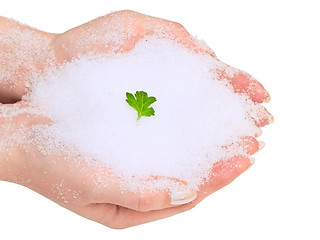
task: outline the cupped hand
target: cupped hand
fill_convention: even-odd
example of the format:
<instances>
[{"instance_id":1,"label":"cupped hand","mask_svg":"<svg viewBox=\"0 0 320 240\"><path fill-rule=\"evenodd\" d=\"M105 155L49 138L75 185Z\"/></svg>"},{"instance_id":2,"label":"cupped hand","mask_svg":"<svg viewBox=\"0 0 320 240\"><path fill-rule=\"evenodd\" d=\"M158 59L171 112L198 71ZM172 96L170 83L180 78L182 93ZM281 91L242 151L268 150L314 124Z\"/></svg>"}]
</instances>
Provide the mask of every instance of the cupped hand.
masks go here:
<instances>
[{"instance_id":1,"label":"cupped hand","mask_svg":"<svg viewBox=\"0 0 320 240\"><path fill-rule=\"evenodd\" d=\"M33 127L50 124L50 120L45 117L30 113L33 107L26 102L21 101L14 104L0 105L0 139L5 139L9 136L19 136L7 141L7 149L2 149L1 156L7 159L5 169L6 180L26 186L45 196L75 213L113 228L124 228L171 216L192 208L206 197L231 182L252 165L253 161L249 156L257 152L262 145L252 136L244 137L238 144L245 148L247 153L242 152L232 158L219 161L213 166L211 178L199 188L199 192L171 193L166 191L137 193L124 192L111 170L100 164L90 165L78 155L68 156L61 154L44 155L33 143ZM212 50L191 36L180 24L130 11L120 11L99 18L61 34L51 34L41 33L49 42L48 64L44 64L29 71L43 71L47 66L58 65L89 53L107 54L112 53L122 53L130 51L140 39L146 36L157 34L162 37L174 39L189 49L195 52L215 56ZM227 80L233 88L235 93L244 94L253 101L257 103L268 101L270 97L262 85L246 73L237 70L235 74L229 75L231 66L221 63L221 67L217 71L218 79ZM272 122L272 117L265 109L259 120L255 118L258 128ZM20 78L20 91L14 93L17 100L28 90L27 78ZM10 89L4 87L7 96L11 95ZM16 145L16 139L25 139L20 143ZM16 114L10 112L21 112Z\"/></svg>"},{"instance_id":2,"label":"cupped hand","mask_svg":"<svg viewBox=\"0 0 320 240\"><path fill-rule=\"evenodd\" d=\"M199 192L172 193L165 191L158 192L148 191L132 193L124 191L120 181L114 178L114 173L104 165L97 162L89 164L78 155L44 154L39 150L39 146L34 146L34 128L50 124L50 119L36 115L30 114L30 107L22 102L11 105L1 106L0 114L8 116L0 118L0 139L6 139L6 149L0 150L2 159L5 163L6 173L2 173L2 180L13 182L27 187L43 195L62 206L82 216L113 228L124 228L168 217L190 209L206 197L231 182L253 164L250 158L243 156L236 156L230 159L218 162L213 166L212 175L209 181L200 187ZM248 154L253 154L259 149L259 143L252 137L244 138L241 144L246 145ZM183 205L189 199L194 201ZM178 194L178 199L172 198ZM6 136L11 136L11 139Z\"/></svg>"}]
</instances>

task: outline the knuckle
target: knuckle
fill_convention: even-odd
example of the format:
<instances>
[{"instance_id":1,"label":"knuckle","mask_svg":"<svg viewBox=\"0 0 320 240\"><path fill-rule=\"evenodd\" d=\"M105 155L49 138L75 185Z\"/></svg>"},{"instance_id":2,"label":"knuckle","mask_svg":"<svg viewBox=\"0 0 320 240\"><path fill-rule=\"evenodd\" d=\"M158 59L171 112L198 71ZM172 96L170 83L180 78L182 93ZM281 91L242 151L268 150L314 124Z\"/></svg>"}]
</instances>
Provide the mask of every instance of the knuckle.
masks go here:
<instances>
[{"instance_id":1,"label":"knuckle","mask_svg":"<svg viewBox=\"0 0 320 240\"><path fill-rule=\"evenodd\" d=\"M138 199L138 203L137 210L141 212L147 212L150 208L150 201L144 196L139 196Z\"/></svg>"},{"instance_id":2,"label":"knuckle","mask_svg":"<svg viewBox=\"0 0 320 240\"><path fill-rule=\"evenodd\" d=\"M180 34L181 35L188 35L188 32L185 27L181 24L177 22L170 22L170 24L172 28L173 31Z\"/></svg>"},{"instance_id":3,"label":"knuckle","mask_svg":"<svg viewBox=\"0 0 320 240\"><path fill-rule=\"evenodd\" d=\"M117 11L110 14L112 16L118 18L125 18L123 19L130 17L135 16L133 15L137 15L140 14L131 10L119 10L121 11Z\"/></svg>"},{"instance_id":4,"label":"knuckle","mask_svg":"<svg viewBox=\"0 0 320 240\"><path fill-rule=\"evenodd\" d=\"M186 30L184 26L181 24L177 22L172 22L173 26L177 29L181 31L185 31Z\"/></svg>"}]
</instances>

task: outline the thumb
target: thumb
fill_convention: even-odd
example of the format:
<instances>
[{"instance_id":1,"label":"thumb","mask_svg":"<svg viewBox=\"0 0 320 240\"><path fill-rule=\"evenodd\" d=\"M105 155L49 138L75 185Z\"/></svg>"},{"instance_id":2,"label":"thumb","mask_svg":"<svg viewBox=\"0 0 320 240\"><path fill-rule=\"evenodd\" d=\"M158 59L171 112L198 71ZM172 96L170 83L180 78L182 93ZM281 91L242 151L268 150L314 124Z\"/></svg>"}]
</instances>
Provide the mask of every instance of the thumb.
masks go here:
<instances>
[{"instance_id":1,"label":"thumb","mask_svg":"<svg viewBox=\"0 0 320 240\"><path fill-rule=\"evenodd\" d=\"M177 206L185 204L190 202L194 200L197 196L197 191L193 190L171 190L167 189L161 190L148 190L126 191L123 190L123 186L119 186L119 180L117 183L109 185L108 189L104 189L101 199L101 201L97 203L108 203L120 206L134 210L142 212L146 212L154 210L159 210ZM163 181L163 180L172 182L172 181L176 184L181 185L181 181L174 179L165 179L158 177L151 177L148 181L152 181L152 184L156 184L157 181Z\"/></svg>"},{"instance_id":2,"label":"thumb","mask_svg":"<svg viewBox=\"0 0 320 240\"><path fill-rule=\"evenodd\" d=\"M19 101L19 102L12 104L1 104L0 102L0 126L7 125L11 125L13 126L18 124L22 124L25 126L29 126L35 124L41 125L46 124L50 124L51 120L48 118L42 115L41 114L36 107L30 105L28 102L24 101Z\"/></svg>"},{"instance_id":3,"label":"thumb","mask_svg":"<svg viewBox=\"0 0 320 240\"><path fill-rule=\"evenodd\" d=\"M29 142L31 135L32 137L33 130L32 126L39 125L50 124L51 120L47 118L36 113L36 110L31 107L25 102L21 102L13 104L0 104L0 151L8 151L8 149L15 148L19 146L22 146L28 142Z\"/></svg>"}]
</instances>

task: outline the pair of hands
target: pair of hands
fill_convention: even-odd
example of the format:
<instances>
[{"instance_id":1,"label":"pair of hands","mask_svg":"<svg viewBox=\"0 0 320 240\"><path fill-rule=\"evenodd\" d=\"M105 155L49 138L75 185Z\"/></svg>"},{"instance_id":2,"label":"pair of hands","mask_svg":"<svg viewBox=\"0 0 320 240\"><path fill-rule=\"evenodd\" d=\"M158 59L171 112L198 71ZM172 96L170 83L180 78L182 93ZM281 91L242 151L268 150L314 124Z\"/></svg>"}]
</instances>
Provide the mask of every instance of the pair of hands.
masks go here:
<instances>
[{"instance_id":1,"label":"pair of hands","mask_svg":"<svg viewBox=\"0 0 320 240\"><path fill-rule=\"evenodd\" d=\"M111 181L112 172L99 164L94 168L81 159L81 156L43 155L36 146L29 143L28 139L24 142L18 144L13 140L24 138L32 138L32 127L51 123L45 116L37 116L27 112L30 107L27 102L21 100L22 96L28 91L28 75L34 72L40 72L51 66L57 66L85 54L92 53L107 54L112 52L121 53L130 51L141 38L161 32L165 36L173 38L190 50L215 56L211 50L193 38L180 24L130 11L120 11L99 18L61 34L54 34L42 32L0 17L0 62L4 67L4 75L7 79L0 79L0 109L0 179L20 184L34 190L70 210L82 216L113 228L124 228L168 217L192 208L209 195L228 184L251 166L253 162L251 158L240 155L216 163L212 168L212 175L209 181L202 185L197 192L190 192L170 193L165 191L161 192L146 192L142 193L123 192L116 179ZM217 77L228 80L233 87L235 92L245 94L255 102L260 103L269 100L269 95L263 86L246 73L240 72L231 77L226 74L226 70L230 66L224 65ZM243 138L240 144L247 149L247 154L251 155L258 151L261 144L254 138L249 136ZM269 123L272 116L266 112L256 123L259 128ZM11 41L7 34L13 30L21 33L22 37ZM111 184L96 184L100 181L110 181ZM19 109L20 114L9 114ZM30 43L25 42L29 35ZM11 67L8 60L14 63ZM6 147L1 147L6 142ZM105 179L100 178L105 175Z\"/></svg>"}]
</instances>

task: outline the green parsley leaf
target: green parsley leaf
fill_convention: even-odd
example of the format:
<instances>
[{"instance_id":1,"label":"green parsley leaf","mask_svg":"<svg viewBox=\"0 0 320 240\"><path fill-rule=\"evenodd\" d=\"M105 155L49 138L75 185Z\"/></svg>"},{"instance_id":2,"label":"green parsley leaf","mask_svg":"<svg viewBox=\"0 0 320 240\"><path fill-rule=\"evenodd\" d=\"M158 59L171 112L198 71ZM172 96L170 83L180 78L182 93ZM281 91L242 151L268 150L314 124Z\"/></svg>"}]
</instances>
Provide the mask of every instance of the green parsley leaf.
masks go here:
<instances>
[{"instance_id":1,"label":"green parsley leaf","mask_svg":"<svg viewBox=\"0 0 320 240\"><path fill-rule=\"evenodd\" d=\"M146 116L149 117L155 114L155 112L153 108L148 106L157 101L155 97L148 97L148 95L146 92L142 91L136 91L135 95L131 94L133 93L126 92L126 98L127 96L126 102L133 108L138 112L138 116L137 120L139 120L142 116Z\"/></svg>"}]
</instances>

